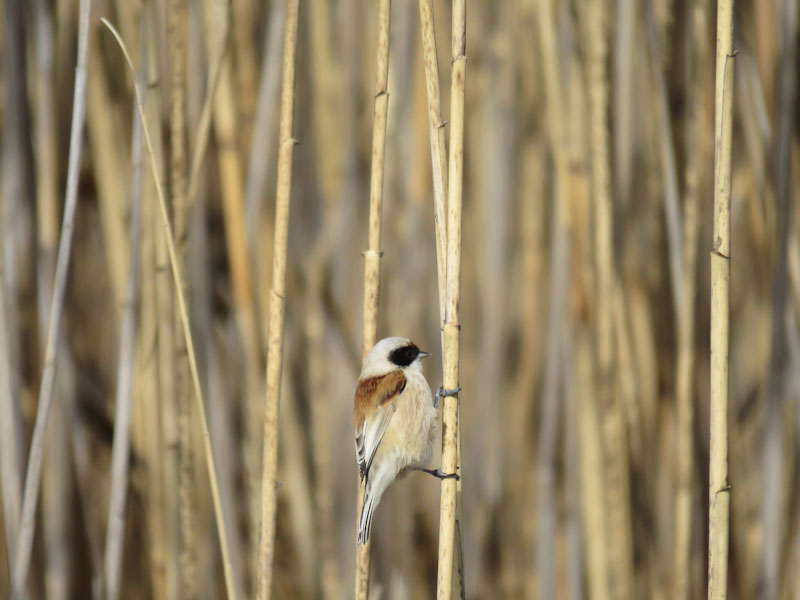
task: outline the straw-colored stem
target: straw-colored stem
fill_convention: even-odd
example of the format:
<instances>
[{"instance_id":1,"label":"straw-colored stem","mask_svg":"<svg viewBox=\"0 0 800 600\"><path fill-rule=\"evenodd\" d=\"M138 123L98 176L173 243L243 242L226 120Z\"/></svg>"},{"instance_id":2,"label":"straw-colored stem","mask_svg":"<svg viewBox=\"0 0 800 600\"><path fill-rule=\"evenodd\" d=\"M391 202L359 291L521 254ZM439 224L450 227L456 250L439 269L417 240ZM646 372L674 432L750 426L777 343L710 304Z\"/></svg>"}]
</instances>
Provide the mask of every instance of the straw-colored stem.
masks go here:
<instances>
[{"instance_id":1,"label":"straw-colored stem","mask_svg":"<svg viewBox=\"0 0 800 600\"><path fill-rule=\"evenodd\" d=\"M704 8L701 3L693 7L690 21L692 26L690 47L696 52L688 80L697 86L692 94L687 134L689 153L686 164L683 236L683 290L682 307L678 314L678 339L676 383L676 457L677 463L675 513L675 537L672 591L675 598L690 598L691 571L692 511L694 495L694 404L692 392L695 354L694 344L696 277L698 222L698 182L702 154L698 147L699 136L703 128L702 94L705 78L701 77L699 84L693 79L704 71L706 62L703 42L705 21Z\"/></svg>"},{"instance_id":2,"label":"straw-colored stem","mask_svg":"<svg viewBox=\"0 0 800 600\"><path fill-rule=\"evenodd\" d=\"M296 140L292 137L295 77L295 61L297 42L298 0L287 0L283 58L283 74L281 102L278 165L276 191L275 226L272 278L272 287L270 291L266 381L266 393L263 450L261 521L258 552L257 579L257 598L265 600L271 596L277 510L278 427L283 353L287 250L293 151Z\"/></svg>"},{"instance_id":3,"label":"straw-colored stem","mask_svg":"<svg viewBox=\"0 0 800 600\"><path fill-rule=\"evenodd\" d=\"M385 149L388 106L389 31L390 27L391 0L380 0L378 12L376 55L376 73L374 93L374 112L370 185L368 248L365 252L363 333L362 334L362 362L377 340L378 310L381 249L380 251ZM370 555L370 540L356 546L355 585L355 600L367 600L369 587ZM358 515L363 507L364 479L360 483L357 497Z\"/></svg>"},{"instance_id":4,"label":"straw-colored stem","mask_svg":"<svg viewBox=\"0 0 800 600\"><path fill-rule=\"evenodd\" d=\"M555 169L555 194L553 198L550 256L548 322L544 369L537 457L538 501L536 560L539 582L539 594L542 598L555 596L555 531L556 519L555 494L555 470L557 431L559 408L558 385L560 373L563 309L567 295L568 275L568 249L566 235L569 185L567 128L563 119L563 93L558 58L557 29L552 0L540 0L537 4L542 61L545 80L548 132Z\"/></svg>"},{"instance_id":5,"label":"straw-colored stem","mask_svg":"<svg viewBox=\"0 0 800 600\"><path fill-rule=\"evenodd\" d=\"M122 315L118 361L113 443L112 448L110 496L105 548L104 570L105 596L108 600L116 600L119 593L123 542L124 538L130 440L131 403L137 332L137 314L142 185L142 154L143 148L139 113L134 110L132 127L131 214L129 228L130 247L128 254L128 270ZM146 90L146 46L141 50L139 87Z\"/></svg>"},{"instance_id":6,"label":"straw-colored stem","mask_svg":"<svg viewBox=\"0 0 800 600\"><path fill-rule=\"evenodd\" d=\"M6 280L2 247L0 247L0 477L3 483L2 490L3 511L6 548L10 568L13 573L15 561L15 550L17 541L22 485L20 449L21 441L19 435L21 431L21 420L14 402L8 344L9 336L6 321Z\"/></svg>"},{"instance_id":7,"label":"straw-colored stem","mask_svg":"<svg viewBox=\"0 0 800 600\"><path fill-rule=\"evenodd\" d=\"M713 236L711 260L710 407L708 599L719 600L727 598L730 496L728 473L729 343L731 223L730 219L733 80L735 57L732 50L733 0L718 0L716 62L715 107L715 154Z\"/></svg>"},{"instance_id":8,"label":"straw-colored stem","mask_svg":"<svg viewBox=\"0 0 800 600\"><path fill-rule=\"evenodd\" d=\"M70 149L63 221L55 273L43 370L38 406L31 444L22 503L19 532L16 547L16 558L12 579L12 596L17 599L23 595L29 569L42 468L44 445L48 418L52 401L56 370L56 355L63 311L67 276L74 228L85 112L87 61L91 0L81 0L80 7L77 65L76 69L70 142Z\"/></svg>"},{"instance_id":9,"label":"straw-colored stem","mask_svg":"<svg viewBox=\"0 0 800 600\"><path fill-rule=\"evenodd\" d=\"M187 195L186 120L186 84L188 35L189 23L188 3L184 0L169 0L167 10L169 73L169 128L170 142L169 149L170 193L177 260L181 272L187 273L187 228L189 209ZM197 484L194 474L194 455L191 432L191 386L185 335L176 335L174 339L175 345L175 401L177 409L178 513L180 591L185 598L194 599L199 594L195 520L197 493ZM174 313L175 331L180 331L182 327L180 314ZM181 294L189 301L188 282L182 281Z\"/></svg>"},{"instance_id":10,"label":"straw-colored stem","mask_svg":"<svg viewBox=\"0 0 800 600\"><path fill-rule=\"evenodd\" d=\"M777 261L773 275L771 289L771 313L772 327L770 361L767 385L767 417L763 455L764 478L762 512L764 539L763 562L763 595L767 598L778 598L786 512L783 508L786 484L785 465L789 461L787 448L793 447L784 434L786 371L788 363L788 352L786 336L786 305L788 281L788 238L792 215L791 182L791 140L796 114L796 68L795 55L798 14L797 1L784 0L780 18L780 69L777 112L775 121L777 125L773 145L774 168L775 212L777 223Z\"/></svg>"},{"instance_id":11,"label":"straw-colored stem","mask_svg":"<svg viewBox=\"0 0 800 600\"><path fill-rule=\"evenodd\" d=\"M466 62L466 4L464 0L457 0L453 3L452 22L452 50L449 163L448 168L447 235L447 282L443 356L444 362L443 386L447 389L456 389L459 384L460 333L459 312L461 272L461 231L464 145L464 111ZM452 597L454 553L461 554L461 548L456 548L456 530L461 530L461 521L457 508L457 481L453 478L443 479L441 485L437 597L442 600ZM446 396L443 401L442 460L441 469L447 473L457 473L458 467L459 396ZM457 584L463 596L463 572L459 570Z\"/></svg>"},{"instance_id":12,"label":"straw-colored stem","mask_svg":"<svg viewBox=\"0 0 800 600\"><path fill-rule=\"evenodd\" d=\"M607 0L593 0L585 5L585 13L588 54L587 61L587 84L588 82L592 188L595 210L596 321L597 401L603 447L604 473L604 493L606 497L606 557L609 573L610 593L612 598L631 598L632 572L632 551L626 434L614 383L613 304L616 282L613 248L613 227L609 161L608 116L608 86L606 66L607 52Z\"/></svg>"},{"instance_id":13,"label":"straw-colored stem","mask_svg":"<svg viewBox=\"0 0 800 600\"><path fill-rule=\"evenodd\" d=\"M422 45L427 99L427 107L431 156L434 199L434 212L437 255L437 278L439 290L440 323L444 323L445 313L446 291L447 210L446 206L447 174L445 131L445 124L442 120L438 63L438 55L436 43L432 0L419 0Z\"/></svg>"},{"instance_id":14,"label":"straw-colored stem","mask_svg":"<svg viewBox=\"0 0 800 600\"><path fill-rule=\"evenodd\" d=\"M158 176L158 167L146 122L138 83L135 87L136 103L143 125L143 133L153 175L162 221L163 231L167 241L167 247L180 317L186 344L197 412L200 418L205 456L209 476L217 529L221 550L227 595L232 600L235 596L228 543L228 536L223 516L216 469L199 378L195 351L190 328L187 308L182 286L182 279L176 255L175 244L169 219L165 197ZM115 28L105 19L100 20L112 32L122 51L129 68L133 71L132 63L124 44Z\"/></svg>"},{"instance_id":15,"label":"straw-colored stem","mask_svg":"<svg viewBox=\"0 0 800 600\"><path fill-rule=\"evenodd\" d=\"M102 48L98 43L99 29L94 23L90 30L90 46L88 58L88 68L92 75L87 78L87 128L88 150L92 158L94 179L96 184L104 254L112 292L115 322L120 316L119 306L123 303L125 288L125 270L128 263L128 242L125 227L124 203L120 200L126 197L126 188L124 184L128 179L127 154L127 144L121 143L127 136L121 136L107 77L103 63Z\"/></svg>"},{"instance_id":16,"label":"straw-colored stem","mask_svg":"<svg viewBox=\"0 0 800 600\"><path fill-rule=\"evenodd\" d=\"M661 146L662 179L664 184L664 205L668 243L668 253L672 287L673 309L676 315L680 315L683 303L682 242L680 210L678 195L678 186L672 130L662 52L655 23L653 0L648 0L644 10L647 26L647 37L649 48L655 100Z\"/></svg>"}]
</instances>

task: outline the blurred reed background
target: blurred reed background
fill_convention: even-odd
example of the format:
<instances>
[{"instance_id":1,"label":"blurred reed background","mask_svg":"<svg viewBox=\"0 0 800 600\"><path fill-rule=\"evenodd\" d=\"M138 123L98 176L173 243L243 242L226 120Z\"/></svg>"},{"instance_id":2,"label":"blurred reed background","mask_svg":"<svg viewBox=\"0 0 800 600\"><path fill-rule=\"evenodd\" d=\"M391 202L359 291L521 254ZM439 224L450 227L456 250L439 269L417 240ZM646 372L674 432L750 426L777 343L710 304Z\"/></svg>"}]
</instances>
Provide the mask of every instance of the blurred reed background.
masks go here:
<instances>
[{"instance_id":1,"label":"blurred reed background","mask_svg":"<svg viewBox=\"0 0 800 600\"><path fill-rule=\"evenodd\" d=\"M469 0L468 14L461 316L461 385L464 571L468 598L699 598L705 596L708 534L709 267L714 169L714 72L716 3L663 0ZM101 16L118 26L146 92L146 116L177 242L230 547L233 582L241 598L252 596L260 511L265 372L271 274L285 2L278 0L94 0L89 35L85 143L80 165L74 236L27 591L30 598L105 598L104 577L117 568L122 598L220 598L225 588L203 441L154 186L135 116L132 75ZM377 32L377 2L314 0L300 3L297 49L292 202L289 236L273 597L282 598L352 597L355 555L357 473L352 439L352 396L359 371ZM797 0L739 2L735 14L730 390L730 598L799 598L800 582L800 219L792 201L800 191L797 103ZM78 0L6 0L2 7L0 279L0 540L0 597L9 593L24 474L39 394L67 167L78 32ZM418 2L397 0L392 4L378 337L403 334L437 355L424 366L433 389L442 379L431 162ZM431 598L436 587L439 481L416 473L390 487L374 517L371 597ZM444 121L450 105L450 2L433 0ZM127 427L119 402L130 402L130 445L112 461L112 439ZM122 547L116 567L110 545Z\"/></svg>"}]
</instances>

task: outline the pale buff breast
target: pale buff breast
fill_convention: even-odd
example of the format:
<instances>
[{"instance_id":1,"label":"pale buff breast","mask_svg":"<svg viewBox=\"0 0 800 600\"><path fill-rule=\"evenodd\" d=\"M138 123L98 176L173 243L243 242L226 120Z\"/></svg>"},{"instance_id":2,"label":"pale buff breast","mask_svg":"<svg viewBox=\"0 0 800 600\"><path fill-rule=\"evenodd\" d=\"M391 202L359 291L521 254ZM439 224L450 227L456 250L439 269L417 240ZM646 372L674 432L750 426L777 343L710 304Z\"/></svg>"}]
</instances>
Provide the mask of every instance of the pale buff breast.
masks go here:
<instances>
[{"instance_id":1,"label":"pale buff breast","mask_svg":"<svg viewBox=\"0 0 800 600\"><path fill-rule=\"evenodd\" d=\"M405 389L397 400L397 408L376 454L384 454L383 458L395 463L398 472L404 470L427 466L432 458L433 445L438 429L437 411L433 406L433 399L429 385L422 374L409 369L405 372L408 381ZM389 447L393 456L387 456Z\"/></svg>"}]
</instances>

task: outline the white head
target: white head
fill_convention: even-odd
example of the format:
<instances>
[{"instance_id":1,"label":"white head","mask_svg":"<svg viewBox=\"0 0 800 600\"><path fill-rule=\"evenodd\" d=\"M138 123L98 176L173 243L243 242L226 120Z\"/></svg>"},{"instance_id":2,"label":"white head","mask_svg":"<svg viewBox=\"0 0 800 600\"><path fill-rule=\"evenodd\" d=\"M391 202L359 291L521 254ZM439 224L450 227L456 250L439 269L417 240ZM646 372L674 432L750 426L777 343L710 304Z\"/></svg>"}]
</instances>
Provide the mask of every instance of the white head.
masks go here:
<instances>
[{"instance_id":1,"label":"white head","mask_svg":"<svg viewBox=\"0 0 800 600\"><path fill-rule=\"evenodd\" d=\"M381 340L372 348L365 359L361 374L361 378L379 376L398 369L413 369L422 372L421 359L430 354L422 351L409 339L401 337L389 337Z\"/></svg>"}]
</instances>

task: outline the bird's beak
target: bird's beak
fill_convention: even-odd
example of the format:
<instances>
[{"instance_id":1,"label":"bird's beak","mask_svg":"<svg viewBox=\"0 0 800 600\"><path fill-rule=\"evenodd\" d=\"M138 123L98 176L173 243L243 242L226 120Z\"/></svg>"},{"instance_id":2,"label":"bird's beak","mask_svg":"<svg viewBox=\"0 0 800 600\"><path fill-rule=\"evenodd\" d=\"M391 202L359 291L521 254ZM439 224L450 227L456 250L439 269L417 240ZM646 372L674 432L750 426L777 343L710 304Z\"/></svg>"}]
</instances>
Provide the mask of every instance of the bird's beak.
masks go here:
<instances>
[{"instance_id":1,"label":"bird's beak","mask_svg":"<svg viewBox=\"0 0 800 600\"><path fill-rule=\"evenodd\" d=\"M418 358L423 358L427 357L431 355L431 353L420 351Z\"/></svg>"}]
</instances>

